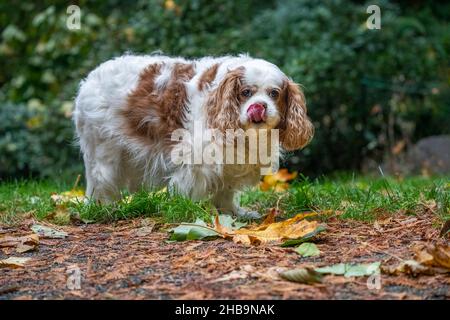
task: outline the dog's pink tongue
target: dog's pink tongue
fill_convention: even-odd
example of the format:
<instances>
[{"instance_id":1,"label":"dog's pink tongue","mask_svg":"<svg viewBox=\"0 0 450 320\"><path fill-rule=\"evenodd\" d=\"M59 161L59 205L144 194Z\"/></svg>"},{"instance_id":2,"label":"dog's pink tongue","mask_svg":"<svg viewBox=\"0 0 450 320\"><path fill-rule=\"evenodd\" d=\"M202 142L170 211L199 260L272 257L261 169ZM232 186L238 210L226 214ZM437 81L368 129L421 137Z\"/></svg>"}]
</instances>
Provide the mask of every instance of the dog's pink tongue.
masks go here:
<instances>
[{"instance_id":1,"label":"dog's pink tongue","mask_svg":"<svg viewBox=\"0 0 450 320\"><path fill-rule=\"evenodd\" d=\"M255 103L255 104L250 105L247 111L247 114L251 121L254 122L259 122L264 120L265 113L265 109L263 105Z\"/></svg>"}]
</instances>

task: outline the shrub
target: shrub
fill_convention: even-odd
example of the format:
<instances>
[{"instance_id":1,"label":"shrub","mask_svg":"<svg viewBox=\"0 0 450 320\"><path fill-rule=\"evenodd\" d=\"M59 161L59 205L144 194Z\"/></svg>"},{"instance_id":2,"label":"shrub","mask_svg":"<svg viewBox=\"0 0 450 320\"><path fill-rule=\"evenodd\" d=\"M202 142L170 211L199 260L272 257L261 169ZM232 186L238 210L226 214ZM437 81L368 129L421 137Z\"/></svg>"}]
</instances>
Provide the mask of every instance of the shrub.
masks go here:
<instances>
[{"instance_id":1,"label":"shrub","mask_svg":"<svg viewBox=\"0 0 450 320\"><path fill-rule=\"evenodd\" d=\"M24 176L53 176L81 172L80 162L77 149L73 146L73 131L71 122L67 119L70 115L68 111L71 107L71 102L65 102L58 109L54 106L45 106L39 100L35 99L26 104L4 104L0 109L0 178L7 176L13 177Z\"/></svg>"},{"instance_id":2,"label":"shrub","mask_svg":"<svg viewBox=\"0 0 450 320\"><path fill-rule=\"evenodd\" d=\"M334 170L359 169L364 156L377 155L376 150L384 151L394 142L401 139L417 140L425 135L449 132L450 113L448 95L448 76L449 30L446 24L435 19L427 9L421 14L408 15L397 6L384 0L378 3L381 8L381 30L370 30L364 25L368 16L365 11L367 4L359 4L341 0L328 1L319 5L313 0L279 1L275 9L267 10L254 19L248 35L257 56L271 59L304 87L311 116L315 123L316 133L311 145L301 152L301 156L291 158L301 162L289 164L303 171L319 173ZM387 125L392 120L393 137L387 137Z\"/></svg>"}]
</instances>

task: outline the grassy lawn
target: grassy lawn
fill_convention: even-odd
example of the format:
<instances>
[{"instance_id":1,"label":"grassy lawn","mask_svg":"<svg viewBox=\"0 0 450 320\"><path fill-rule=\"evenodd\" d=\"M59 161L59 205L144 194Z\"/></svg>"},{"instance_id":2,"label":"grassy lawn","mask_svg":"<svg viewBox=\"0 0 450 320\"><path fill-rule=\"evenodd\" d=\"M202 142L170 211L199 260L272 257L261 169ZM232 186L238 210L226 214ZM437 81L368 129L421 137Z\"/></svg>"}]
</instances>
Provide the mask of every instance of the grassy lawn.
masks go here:
<instances>
[{"instance_id":1,"label":"grassy lawn","mask_svg":"<svg viewBox=\"0 0 450 320\"><path fill-rule=\"evenodd\" d=\"M354 178L353 177L328 179L324 178L311 181L303 179L295 181L286 192L262 191L257 188L246 190L241 197L241 205L264 213L270 208L278 206L288 217L304 211L329 211L338 213L340 217L361 220L372 220L378 217L403 212L414 215L429 209L444 220L450 218L450 180L445 177L430 178L414 177L402 179L386 178L374 179L363 177ZM70 203L62 207L56 205L51 198L52 194L71 190L71 185L48 180L44 181L30 181L4 182L0 183L0 223L7 224L17 223L23 218L31 215L39 219L45 219L62 224L69 223L72 217L88 222L105 222L139 216L159 217L163 222L193 221L197 217L207 219L214 214L214 209L208 201L194 202L177 195L171 196L165 191L149 193L143 191L112 205L100 205L93 202L87 203Z\"/></svg>"}]
</instances>

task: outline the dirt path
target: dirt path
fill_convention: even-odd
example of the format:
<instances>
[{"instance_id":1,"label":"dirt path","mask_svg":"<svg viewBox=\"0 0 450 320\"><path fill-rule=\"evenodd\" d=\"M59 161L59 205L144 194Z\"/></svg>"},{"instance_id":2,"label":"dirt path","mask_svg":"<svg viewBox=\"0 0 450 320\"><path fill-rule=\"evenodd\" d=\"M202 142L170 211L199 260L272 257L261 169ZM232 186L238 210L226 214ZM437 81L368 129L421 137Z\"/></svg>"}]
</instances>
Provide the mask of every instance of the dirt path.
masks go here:
<instances>
[{"instance_id":1,"label":"dirt path","mask_svg":"<svg viewBox=\"0 0 450 320\"><path fill-rule=\"evenodd\" d=\"M291 249L272 246L249 247L224 240L167 243L168 234L143 225L142 220L124 221L112 225L100 224L63 227L70 235L65 239L42 239L37 251L22 254L0 251L0 260L12 255L32 257L24 268L12 269L6 268L0 269L0 299L202 299L435 299L450 299L450 277L443 275L413 277L404 275L398 276L381 275L381 290L367 288L367 277L347 278L340 276L326 276L322 284L306 285L289 282L278 278L277 273L280 269L307 266L320 266L343 262L365 262L382 261L387 264L398 263L397 257L405 259L411 258L411 246L418 242L431 242L438 238L438 230L432 226L432 219L428 216L417 217L402 216L376 224L351 221L329 220L327 230L319 235L316 242L322 254L315 258L302 258ZM79 268L81 275L80 291L67 289L67 280L73 273L74 268ZM0 228L0 234L29 234L29 223L13 229Z\"/></svg>"}]
</instances>

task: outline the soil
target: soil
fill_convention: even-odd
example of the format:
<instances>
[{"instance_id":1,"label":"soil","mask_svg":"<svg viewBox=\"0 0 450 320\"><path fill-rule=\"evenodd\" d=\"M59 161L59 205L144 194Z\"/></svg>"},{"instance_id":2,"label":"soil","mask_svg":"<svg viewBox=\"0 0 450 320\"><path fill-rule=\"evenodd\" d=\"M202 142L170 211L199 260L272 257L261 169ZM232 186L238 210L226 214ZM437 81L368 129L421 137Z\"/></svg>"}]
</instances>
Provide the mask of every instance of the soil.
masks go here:
<instances>
[{"instance_id":1,"label":"soil","mask_svg":"<svg viewBox=\"0 0 450 320\"><path fill-rule=\"evenodd\" d=\"M367 287L368 277L325 276L322 283L309 285L286 281L279 277L278 272L286 269L309 266L323 266L343 262L359 263L380 261L385 265L395 265L402 259L411 259L413 255L411 248L418 243L430 243L439 241L439 230L431 215L409 216L400 214L373 223L332 218L327 223L327 229L314 240L321 252L319 257L302 258L293 249L270 245L260 246L247 246L222 239L205 241L168 242L167 226L154 225L150 219L138 219L106 224L72 225L58 228L69 233L65 239L41 239L36 251L19 254L9 248L0 249L0 259L16 256L31 258L22 269L0 268L0 300L5 299L446 299L450 298L450 274L421 275L417 276L380 274L380 288ZM16 227L0 227L0 237L4 235L16 236L30 234L30 224L34 222L29 220ZM78 271L81 276L78 289L73 277Z\"/></svg>"}]
</instances>

